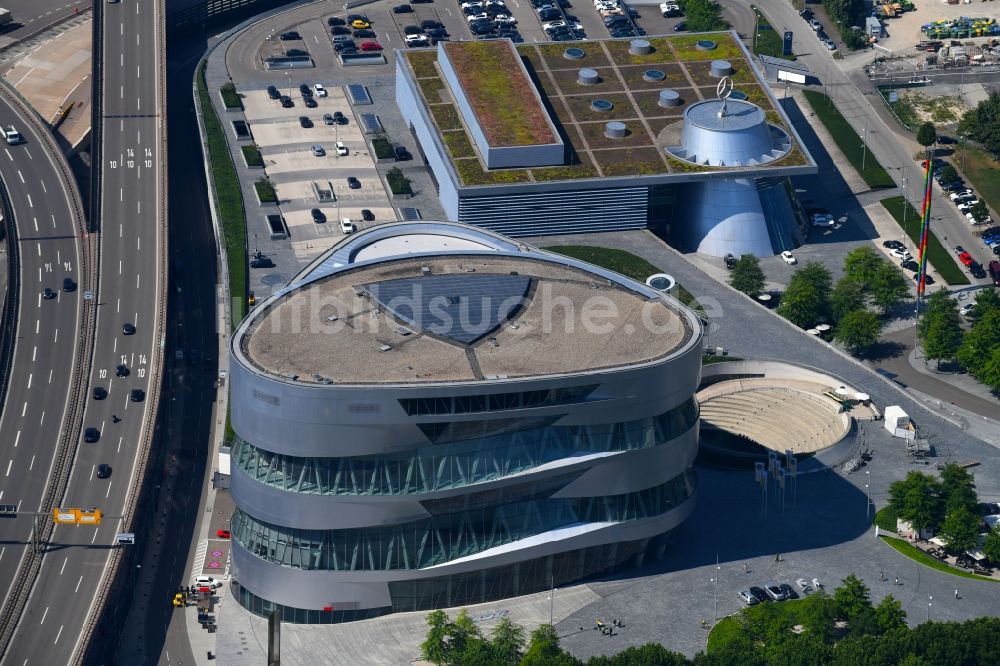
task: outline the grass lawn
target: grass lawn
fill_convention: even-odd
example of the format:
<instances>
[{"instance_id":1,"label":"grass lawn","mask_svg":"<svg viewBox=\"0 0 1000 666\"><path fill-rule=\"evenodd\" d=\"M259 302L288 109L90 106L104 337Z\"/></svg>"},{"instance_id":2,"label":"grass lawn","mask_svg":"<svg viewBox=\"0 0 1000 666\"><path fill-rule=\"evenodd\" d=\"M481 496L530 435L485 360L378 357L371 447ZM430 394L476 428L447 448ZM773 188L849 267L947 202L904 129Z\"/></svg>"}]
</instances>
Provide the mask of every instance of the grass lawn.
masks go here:
<instances>
[{"instance_id":1,"label":"grass lawn","mask_svg":"<svg viewBox=\"0 0 1000 666\"><path fill-rule=\"evenodd\" d=\"M874 524L880 528L892 532L896 532L897 527L896 524L897 516L895 511L891 507L887 506L875 512Z\"/></svg>"},{"instance_id":2,"label":"grass lawn","mask_svg":"<svg viewBox=\"0 0 1000 666\"><path fill-rule=\"evenodd\" d=\"M199 98L203 113L206 139L215 189L215 196L226 247L232 322L233 330L240 323L244 315L247 294L246 277L247 262L246 251L246 231L243 200L237 175L229 151L223 127L212 105L205 78L205 63L202 64L197 81Z\"/></svg>"},{"instance_id":3,"label":"grass lawn","mask_svg":"<svg viewBox=\"0 0 1000 666\"><path fill-rule=\"evenodd\" d=\"M931 231L928 238L927 258L930 263L944 280L950 285L962 285L971 283L969 278L959 266L950 252L942 246L935 234ZM920 216L913 206L900 196L883 199L881 204L889 211L906 234L915 244L918 240L920 229ZM903 224L903 218L904 202L906 207L906 225Z\"/></svg>"},{"instance_id":4,"label":"grass lawn","mask_svg":"<svg viewBox=\"0 0 1000 666\"><path fill-rule=\"evenodd\" d=\"M997 174L1000 164L992 160L987 153L972 147L961 147L951 159L951 163L965 176L976 191L979 197L996 213L1000 213L1000 179Z\"/></svg>"},{"instance_id":5,"label":"grass lawn","mask_svg":"<svg viewBox=\"0 0 1000 666\"><path fill-rule=\"evenodd\" d=\"M744 608L738 613L719 620L709 633L706 651L710 654L713 650L717 650L744 634L743 623L744 619L752 623L756 620L768 618L765 623L772 627L782 627L788 629L803 622L800 616L808 604L801 603L802 599L780 602L767 602Z\"/></svg>"},{"instance_id":6,"label":"grass lawn","mask_svg":"<svg viewBox=\"0 0 1000 666\"><path fill-rule=\"evenodd\" d=\"M547 251L584 261L618 273L644 284L649 276L663 271L642 258L623 250L593 246L561 245L563 246L549 246L541 248ZM703 311L702 306L696 302L694 296L678 283L677 288L677 298L686 305L697 311Z\"/></svg>"},{"instance_id":7,"label":"grass lawn","mask_svg":"<svg viewBox=\"0 0 1000 666\"><path fill-rule=\"evenodd\" d=\"M707 651L710 654L713 650L717 650L726 644L738 638L742 633L742 627L737 616L728 616L718 621L708 634Z\"/></svg>"},{"instance_id":8,"label":"grass lawn","mask_svg":"<svg viewBox=\"0 0 1000 666\"><path fill-rule=\"evenodd\" d=\"M262 178L254 183L254 186L258 197L261 203L273 203L277 202L276 192L274 187L268 179Z\"/></svg>"},{"instance_id":9,"label":"grass lawn","mask_svg":"<svg viewBox=\"0 0 1000 666\"><path fill-rule=\"evenodd\" d=\"M787 56L783 55L783 33L778 31L770 24L765 16L758 7L752 5L752 7L757 14L757 33L753 43L753 53L791 60L795 59L794 55Z\"/></svg>"},{"instance_id":10,"label":"grass lawn","mask_svg":"<svg viewBox=\"0 0 1000 666\"><path fill-rule=\"evenodd\" d=\"M228 109L238 109L242 108L242 102L239 95L236 90L235 86L231 83L227 83L220 88L221 95L224 105Z\"/></svg>"},{"instance_id":11,"label":"grass lawn","mask_svg":"<svg viewBox=\"0 0 1000 666\"><path fill-rule=\"evenodd\" d=\"M886 188L896 186L890 176L869 151L864 155L861 138L848 122L830 102L827 96L817 91L805 90L804 94L818 117L830 133L838 147L857 171L871 188ZM864 169L861 168L864 160Z\"/></svg>"},{"instance_id":12,"label":"grass lawn","mask_svg":"<svg viewBox=\"0 0 1000 666\"><path fill-rule=\"evenodd\" d=\"M884 540L888 545L904 555L925 566L960 577L995 582L999 582L994 579L969 573L951 566L931 556L902 539L882 535L880 538Z\"/></svg>"},{"instance_id":13,"label":"grass lawn","mask_svg":"<svg viewBox=\"0 0 1000 666\"><path fill-rule=\"evenodd\" d=\"M244 159L248 167L263 167L264 163L259 149L254 145L243 145L241 149Z\"/></svg>"}]
</instances>

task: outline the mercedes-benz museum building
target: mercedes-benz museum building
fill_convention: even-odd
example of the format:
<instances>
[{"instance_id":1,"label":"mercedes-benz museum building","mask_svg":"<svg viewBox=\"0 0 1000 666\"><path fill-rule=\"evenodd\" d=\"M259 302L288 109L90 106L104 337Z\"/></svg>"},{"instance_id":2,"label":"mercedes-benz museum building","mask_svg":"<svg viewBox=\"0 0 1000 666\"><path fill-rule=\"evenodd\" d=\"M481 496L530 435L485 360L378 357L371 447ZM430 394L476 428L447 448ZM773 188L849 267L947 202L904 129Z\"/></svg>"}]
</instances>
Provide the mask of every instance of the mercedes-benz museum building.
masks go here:
<instances>
[{"instance_id":1,"label":"mercedes-benz museum building","mask_svg":"<svg viewBox=\"0 0 1000 666\"><path fill-rule=\"evenodd\" d=\"M699 411L694 396L700 377L702 330L698 317L671 296L593 265L533 248L481 228L456 223L424 222L382 225L347 237L251 312L232 338L231 415L237 438L232 450L231 491L237 507L231 522L233 592L242 605L258 615L280 609L289 623L334 623L396 612L460 606L546 590L661 556L673 532L693 511L697 485L692 466L697 451Z\"/></svg>"}]
</instances>

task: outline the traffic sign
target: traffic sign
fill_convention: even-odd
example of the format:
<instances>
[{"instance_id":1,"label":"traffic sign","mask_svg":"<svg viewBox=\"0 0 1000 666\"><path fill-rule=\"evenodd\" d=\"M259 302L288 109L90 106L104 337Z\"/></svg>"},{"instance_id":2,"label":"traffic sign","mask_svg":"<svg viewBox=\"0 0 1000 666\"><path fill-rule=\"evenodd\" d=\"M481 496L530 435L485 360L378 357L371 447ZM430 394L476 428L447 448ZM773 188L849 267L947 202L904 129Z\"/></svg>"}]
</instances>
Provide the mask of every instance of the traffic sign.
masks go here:
<instances>
[{"instance_id":1,"label":"traffic sign","mask_svg":"<svg viewBox=\"0 0 1000 666\"><path fill-rule=\"evenodd\" d=\"M116 536L116 543L120 545L133 545L135 542L135 533L117 533Z\"/></svg>"}]
</instances>

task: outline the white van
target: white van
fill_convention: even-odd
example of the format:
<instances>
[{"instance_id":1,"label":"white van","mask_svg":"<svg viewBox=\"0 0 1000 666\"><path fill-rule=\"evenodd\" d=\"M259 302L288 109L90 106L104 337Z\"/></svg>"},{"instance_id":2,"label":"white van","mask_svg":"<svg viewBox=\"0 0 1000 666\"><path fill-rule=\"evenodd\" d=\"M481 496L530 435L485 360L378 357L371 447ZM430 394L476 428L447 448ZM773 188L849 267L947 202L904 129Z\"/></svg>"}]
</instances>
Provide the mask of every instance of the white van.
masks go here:
<instances>
[{"instance_id":1,"label":"white van","mask_svg":"<svg viewBox=\"0 0 1000 666\"><path fill-rule=\"evenodd\" d=\"M350 151L342 141L336 141L336 150L337 156L349 156Z\"/></svg>"},{"instance_id":2,"label":"white van","mask_svg":"<svg viewBox=\"0 0 1000 666\"><path fill-rule=\"evenodd\" d=\"M356 231L356 227L349 218L343 217L345 218L341 218L340 225L341 229L344 234L350 234Z\"/></svg>"}]
</instances>

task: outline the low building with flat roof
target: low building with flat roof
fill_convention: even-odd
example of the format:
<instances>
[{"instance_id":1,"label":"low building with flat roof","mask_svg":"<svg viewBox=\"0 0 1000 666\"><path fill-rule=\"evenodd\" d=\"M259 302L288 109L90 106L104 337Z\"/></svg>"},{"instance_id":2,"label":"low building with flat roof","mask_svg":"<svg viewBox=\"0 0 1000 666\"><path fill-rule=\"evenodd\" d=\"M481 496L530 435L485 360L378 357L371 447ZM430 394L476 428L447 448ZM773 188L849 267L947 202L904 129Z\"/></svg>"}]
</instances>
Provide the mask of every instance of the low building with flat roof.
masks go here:
<instances>
[{"instance_id":1,"label":"low building with flat roof","mask_svg":"<svg viewBox=\"0 0 1000 666\"><path fill-rule=\"evenodd\" d=\"M699 411L695 396L701 372L702 330L699 317L663 292L577 260L544 252L479 228L452 223L421 222L383 225L349 236L249 314L231 340L231 423L237 435L231 457L233 592L242 605L261 615L280 608L286 622L326 623L475 603L548 589L662 555L672 532L694 510Z\"/></svg>"},{"instance_id":2,"label":"low building with flat roof","mask_svg":"<svg viewBox=\"0 0 1000 666\"><path fill-rule=\"evenodd\" d=\"M669 236L676 244L710 254L771 254L794 246L798 230L784 184L787 176L816 172L815 164L754 65L753 59L733 32L704 34L515 45L508 40L439 43L436 48L398 50L396 98L430 167L447 217L514 236L556 234L650 227ZM707 123L725 109L725 122Z\"/></svg>"}]
</instances>

